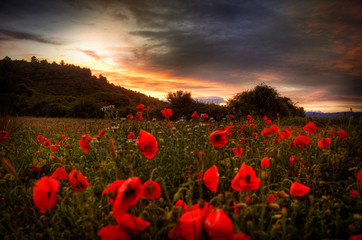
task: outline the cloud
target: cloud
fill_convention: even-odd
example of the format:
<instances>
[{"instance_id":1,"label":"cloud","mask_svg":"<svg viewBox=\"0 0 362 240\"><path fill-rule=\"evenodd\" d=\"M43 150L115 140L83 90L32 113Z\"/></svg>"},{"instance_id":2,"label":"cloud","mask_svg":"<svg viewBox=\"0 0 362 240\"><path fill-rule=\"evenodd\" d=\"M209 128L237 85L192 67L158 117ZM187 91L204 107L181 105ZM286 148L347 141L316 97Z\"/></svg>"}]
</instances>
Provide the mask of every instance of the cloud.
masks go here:
<instances>
[{"instance_id":1,"label":"cloud","mask_svg":"<svg viewBox=\"0 0 362 240\"><path fill-rule=\"evenodd\" d=\"M14 39L21 40L27 40L34 41L47 44L58 45L62 45L63 43L59 41L56 41L52 39L48 39L43 36L32 33L17 31L8 30L4 29L0 29L0 34L4 35L3 36L3 37L0 36L3 40L10 40Z\"/></svg>"},{"instance_id":2,"label":"cloud","mask_svg":"<svg viewBox=\"0 0 362 240\"><path fill-rule=\"evenodd\" d=\"M97 51L89 50L78 50L93 58L97 60L99 60L103 58L95 52Z\"/></svg>"}]
</instances>

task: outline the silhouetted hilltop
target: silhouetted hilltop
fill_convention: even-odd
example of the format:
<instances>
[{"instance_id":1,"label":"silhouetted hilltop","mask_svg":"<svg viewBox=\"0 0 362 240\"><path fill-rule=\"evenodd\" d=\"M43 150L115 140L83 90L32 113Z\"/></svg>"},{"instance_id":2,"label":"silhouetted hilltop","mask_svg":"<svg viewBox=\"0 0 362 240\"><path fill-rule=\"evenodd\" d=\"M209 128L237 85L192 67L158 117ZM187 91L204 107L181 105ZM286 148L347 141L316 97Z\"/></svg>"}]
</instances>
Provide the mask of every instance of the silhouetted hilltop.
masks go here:
<instances>
[{"instance_id":1,"label":"silhouetted hilltop","mask_svg":"<svg viewBox=\"0 0 362 240\"><path fill-rule=\"evenodd\" d=\"M45 60L39 61L34 57L28 62L24 60L15 60L5 57L0 63L0 80L1 88L0 92L1 108L2 112L6 109L11 110L12 114L24 115L47 116L57 116L94 117L103 115L99 110L102 106L113 105L121 111L128 112L132 110L140 103L159 109L163 107L165 103L156 98L118 86L108 82L106 77L100 75L99 77L93 76L90 69L63 63L63 60L60 64L54 63L49 63ZM87 110L82 112L81 109Z\"/></svg>"}]
</instances>

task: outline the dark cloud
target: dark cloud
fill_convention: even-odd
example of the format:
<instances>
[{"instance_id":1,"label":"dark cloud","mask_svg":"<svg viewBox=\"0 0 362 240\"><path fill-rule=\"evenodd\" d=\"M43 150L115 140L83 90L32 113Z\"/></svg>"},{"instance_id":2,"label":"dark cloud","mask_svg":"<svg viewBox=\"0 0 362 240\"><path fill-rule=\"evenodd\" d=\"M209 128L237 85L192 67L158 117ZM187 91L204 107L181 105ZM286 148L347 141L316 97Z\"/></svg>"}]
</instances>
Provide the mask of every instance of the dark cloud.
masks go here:
<instances>
[{"instance_id":1,"label":"dark cloud","mask_svg":"<svg viewBox=\"0 0 362 240\"><path fill-rule=\"evenodd\" d=\"M42 43L57 45L59 45L63 44L59 41L54 40L52 39L48 39L43 36L38 35L36 34L24 32L14 31L2 29L0 29L0 34L4 36L5 37L2 37L3 40L9 40L14 39L23 40L27 40L36 41Z\"/></svg>"}]
</instances>

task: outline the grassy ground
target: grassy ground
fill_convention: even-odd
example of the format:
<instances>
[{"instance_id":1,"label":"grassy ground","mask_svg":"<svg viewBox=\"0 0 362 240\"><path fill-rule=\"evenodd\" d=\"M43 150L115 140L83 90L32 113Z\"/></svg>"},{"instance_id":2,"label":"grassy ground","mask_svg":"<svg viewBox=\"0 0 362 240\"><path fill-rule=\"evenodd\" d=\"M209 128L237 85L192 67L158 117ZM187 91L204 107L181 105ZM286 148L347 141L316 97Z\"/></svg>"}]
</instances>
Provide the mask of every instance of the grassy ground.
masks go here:
<instances>
[{"instance_id":1,"label":"grassy ground","mask_svg":"<svg viewBox=\"0 0 362 240\"><path fill-rule=\"evenodd\" d=\"M233 222L235 232L247 235L254 239L347 239L354 235L362 234L362 192L355 173L362 167L361 156L361 122L346 120L320 122L313 120L319 129L313 134L308 134L301 128L310 121L306 119L275 121L266 127L263 119L254 119L254 129L248 124L241 133L237 130L247 121L246 117L238 120L228 118L221 122L191 120L174 122L164 121L101 120L24 118L9 119L2 127L11 133L0 145L0 152L3 164L0 169L0 239L98 239L97 232L103 227L116 224L108 197L101 192L115 180L137 176L144 182L151 179L161 186L161 198L156 200L142 199L128 211L134 215L150 222L150 226L138 236L131 235L131 239L168 239L167 235L180 216L173 208L177 200L183 200L190 206L202 200L211 203L215 209L221 208ZM43 176L49 176L59 167L65 168L68 173L77 168L92 184L83 192L75 192L68 181L61 181L55 206L42 214L33 202L33 189L35 182ZM231 188L231 183L242 163L251 166L262 181L260 187L253 191L236 191ZM146 159L140 150L136 148L136 140L126 138L131 131L137 136L142 128L157 138L158 150L154 159ZM197 177L200 171L209 169L213 165L217 166L219 174L217 193L210 192ZM225 146L215 147L210 143L209 136L212 132L231 125L235 127ZM278 125L280 131L287 129L294 133L289 139L278 141L279 137L275 134L268 137L261 135L262 130L274 124ZM289 195L292 182L298 182L310 187L310 192L302 197ZM93 138L87 155L78 143L83 133ZM39 134L50 140L50 145L57 143L61 146L55 151L44 147L36 140ZM309 136L311 140L306 147L296 147L291 143L299 135ZM331 145L325 149L318 148L318 141L327 137L331 138ZM349 135L346 139L338 140L338 129L344 129ZM270 167L262 169L260 164L264 157L270 158ZM234 156L233 149L243 147L242 156ZM278 198L271 204L266 201L271 193ZM116 156L112 156L110 145L111 138L114 143ZM98 139L96 135L104 128L107 133ZM350 196L351 189L360 192L354 197ZM234 212L234 202L243 207ZM292 155L296 159L292 167L289 160ZM327 135L332 129L336 136ZM204 233L201 239L209 239Z\"/></svg>"}]
</instances>

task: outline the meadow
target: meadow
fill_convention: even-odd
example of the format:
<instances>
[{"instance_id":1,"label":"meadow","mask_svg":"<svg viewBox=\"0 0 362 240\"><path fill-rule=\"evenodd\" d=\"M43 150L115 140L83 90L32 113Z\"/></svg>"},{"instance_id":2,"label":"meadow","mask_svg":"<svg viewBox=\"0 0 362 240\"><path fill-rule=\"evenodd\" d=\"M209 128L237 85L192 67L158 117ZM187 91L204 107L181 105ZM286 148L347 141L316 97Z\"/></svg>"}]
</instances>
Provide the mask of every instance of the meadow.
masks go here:
<instances>
[{"instance_id":1,"label":"meadow","mask_svg":"<svg viewBox=\"0 0 362 240\"><path fill-rule=\"evenodd\" d=\"M144 119L115 118L111 117L105 120L25 117L9 118L2 122L0 150L2 164L0 170L0 239L194 239L362 239L362 152L361 121L351 119L323 120L303 118L295 119L273 119L246 116L239 118L228 116L219 122L199 115L190 120L181 119L177 121Z\"/></svg>"}]
</instances>

